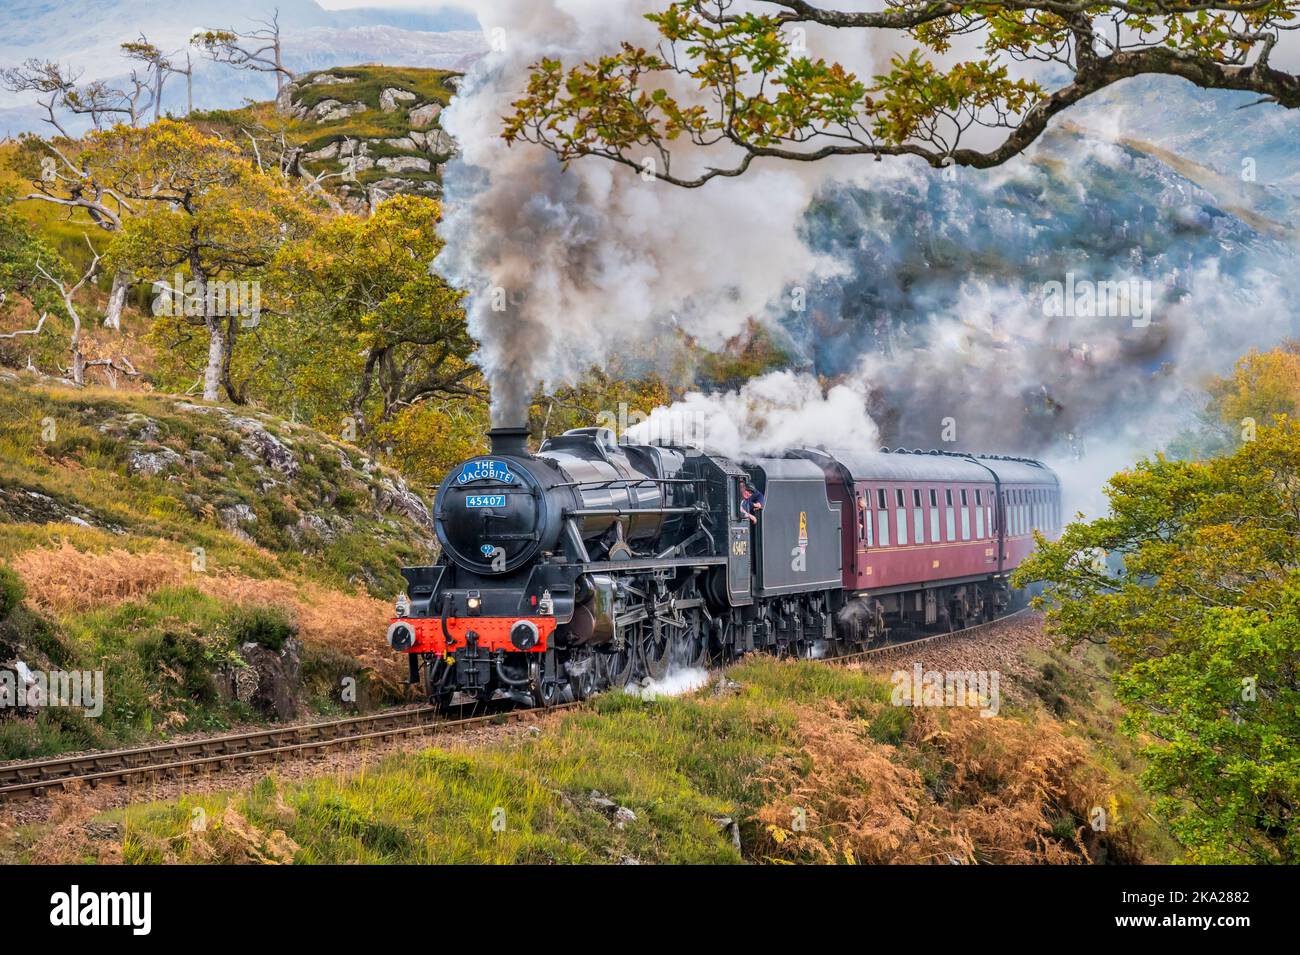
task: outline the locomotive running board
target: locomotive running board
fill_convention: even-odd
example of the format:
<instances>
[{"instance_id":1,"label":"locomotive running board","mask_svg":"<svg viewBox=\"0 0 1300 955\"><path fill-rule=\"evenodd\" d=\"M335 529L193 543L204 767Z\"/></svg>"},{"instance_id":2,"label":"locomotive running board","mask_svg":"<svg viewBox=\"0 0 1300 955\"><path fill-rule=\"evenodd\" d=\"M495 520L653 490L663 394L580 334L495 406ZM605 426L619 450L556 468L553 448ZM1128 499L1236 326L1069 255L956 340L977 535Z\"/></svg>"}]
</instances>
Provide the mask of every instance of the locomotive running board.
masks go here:
<instances>
[{"instance_id":1,"label":"locomotive running board","mask_svg":"<svg viewBox=\"0 0 1300 955\"><path fill-rule=\"evenodd\" d=\"M650 570L668 567L691 567L720 566L726 564L727 560L726 556L692 558L674 558L661 560L653 559L636 559L613 561L598 561L587 564L587 570L601 571L622 570Z\"/></svg>"}]
</instances>

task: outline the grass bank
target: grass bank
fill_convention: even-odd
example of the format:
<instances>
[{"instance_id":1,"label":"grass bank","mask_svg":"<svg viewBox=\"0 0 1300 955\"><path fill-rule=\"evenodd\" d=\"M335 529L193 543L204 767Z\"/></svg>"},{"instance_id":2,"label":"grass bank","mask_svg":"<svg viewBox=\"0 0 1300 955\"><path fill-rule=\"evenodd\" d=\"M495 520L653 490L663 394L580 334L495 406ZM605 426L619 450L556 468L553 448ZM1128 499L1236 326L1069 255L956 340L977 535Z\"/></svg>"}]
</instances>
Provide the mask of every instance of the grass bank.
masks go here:
<instances>
[{"instance_id":1,"label":"grass bank","mask_svg":"<svg viewBox=\"0 0 1300 955\"><path fill-rule=\"evenodd\" d=\"M286 782L269 775L250 789L114 810L89 827L114 836L91 841L32 828L13 835L0 852L8 861L97 859L133 863L201 862L394 863L970 863L1142 861L1152 858L1137 829L1122 820L1099 833L1088 822L1094 808L1112 799L1112 780L1087 744L1037 708L982 719L974 709L910 709L891 704L889 683L878 677L813 663L755 659L729 671L734 684L682 698L648 701L622 694L604 694L590 710L555 715L539 731L484 746L436 748L388 757L355 775Z\"/></svg>"}]
</instances>

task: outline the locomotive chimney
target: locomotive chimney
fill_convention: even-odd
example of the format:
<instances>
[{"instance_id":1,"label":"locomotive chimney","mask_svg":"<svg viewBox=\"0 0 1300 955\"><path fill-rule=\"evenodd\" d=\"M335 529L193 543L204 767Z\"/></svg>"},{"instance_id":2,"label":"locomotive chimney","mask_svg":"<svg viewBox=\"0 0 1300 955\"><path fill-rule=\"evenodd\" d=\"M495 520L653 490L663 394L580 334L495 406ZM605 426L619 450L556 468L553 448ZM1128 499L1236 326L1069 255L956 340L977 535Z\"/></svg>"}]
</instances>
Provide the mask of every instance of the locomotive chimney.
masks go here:
<instances>
[{"instance_id":1,"label":"locomotive chimney","mask_svg":"<svg viewBox=\"0 0 1300 955\"><path fill-rule=\"evenodd\" d=\"M527 445L529 434L527 427L499 427L490 429L487 433L490 440L492 453L502 455L530 456Z\"/></svg>"}]
</instances>

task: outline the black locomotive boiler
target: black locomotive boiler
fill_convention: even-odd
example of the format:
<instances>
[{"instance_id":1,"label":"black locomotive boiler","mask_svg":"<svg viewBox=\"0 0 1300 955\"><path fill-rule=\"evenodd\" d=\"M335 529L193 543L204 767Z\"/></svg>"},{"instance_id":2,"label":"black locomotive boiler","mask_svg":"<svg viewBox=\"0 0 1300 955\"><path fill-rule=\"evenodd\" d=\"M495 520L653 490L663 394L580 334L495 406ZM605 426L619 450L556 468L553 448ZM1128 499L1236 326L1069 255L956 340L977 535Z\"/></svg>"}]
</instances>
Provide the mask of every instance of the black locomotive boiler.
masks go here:
<instances>
[{"instance_id":1,"label":"black locomotive boiler","mask_svg":"<svg viewBox=\"0 0 1300 955\"><path fill-rule=\"evenodd\" d=\"M992 616L1007 603L1006 577L1031 546L1034 529L1054 534L1060 522L1057 476L1037 461L935 452L792 449L782 455L736 461L694 448L619 443L608 429L583 427L545 440L534 455L524 428L490 430L491 451L454 467L438 489L434 518L442 551L435 565L402 569L408 588L387 633L391 648L408 655L411 677L434 703L446 706L457 691L486 701L500 691L526 704L549 705L642 677L661 678L674 666L695 666L757 650L796 655L835 654L882 640L893 627L954 627ZM766 502L755 522L742 507L741 484L746 481L763 493Z\"/></svg>"}]
</instances>

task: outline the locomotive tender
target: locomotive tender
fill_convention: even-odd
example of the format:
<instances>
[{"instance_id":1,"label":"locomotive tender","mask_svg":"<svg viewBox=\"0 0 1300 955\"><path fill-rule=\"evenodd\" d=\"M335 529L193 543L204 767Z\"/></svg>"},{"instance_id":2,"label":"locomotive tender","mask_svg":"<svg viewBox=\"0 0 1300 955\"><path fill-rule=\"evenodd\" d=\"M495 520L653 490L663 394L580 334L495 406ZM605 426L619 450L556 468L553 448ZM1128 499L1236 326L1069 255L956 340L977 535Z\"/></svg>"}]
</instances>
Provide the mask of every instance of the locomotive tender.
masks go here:
<instances>
[{"instance_id":1,"label":"locomotive tender","mask_svg":"<svg viewBox=\"0 0 1300 955\"><path fill-rule=\"evenodd\" d=\"M408 654L411 678L436 705L446 706L457 691L488 700L499 690L522 703L547 706L641 677L660 678L673 666L691 666L756 650L804 656L836 655L883 641L891 630L952 629L991 619L1009 604L1008 576L1033 548L1033 531L1056 536L1063 516L1056 473L1035 460L934 451L793 449L780 456L735 461L694 448L618 443L608 428L580 428L549 439L532 455L523 427L490 430L491 450L454 468L436 493L435 528L443 549L436 565L402 569L408 586L386 635L393 650ZM741 509L740 483L746 479L767 498L756 524Z\"/></svg>"}]
</instances>

